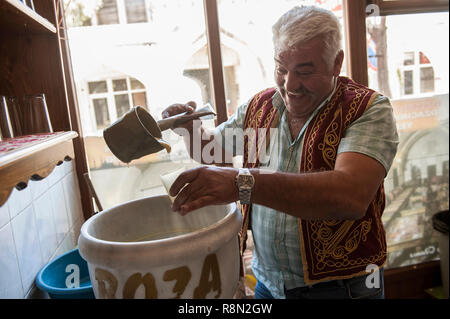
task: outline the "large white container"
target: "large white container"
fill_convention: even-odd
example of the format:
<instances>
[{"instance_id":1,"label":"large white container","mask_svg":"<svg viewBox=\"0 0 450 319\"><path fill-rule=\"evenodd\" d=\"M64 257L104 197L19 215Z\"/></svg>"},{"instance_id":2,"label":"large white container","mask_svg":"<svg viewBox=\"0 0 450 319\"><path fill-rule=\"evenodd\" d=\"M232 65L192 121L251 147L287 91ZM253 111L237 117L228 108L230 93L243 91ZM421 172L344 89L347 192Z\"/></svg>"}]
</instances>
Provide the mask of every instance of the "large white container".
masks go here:
<instances>
[{"instance_id":1,"label":"large white container","mask_svg":"<svg viewBox=\"0 0 450 319\"><path fill-rule=\"evenodd\" d=\"M241 226L242 218L235 204L206 207L183 216L171 211L171 203L168 196L155 196L119 205L93 216L83 224L78 242L80 254L88 263L90 277L96 298L227 298L232 298L236 290L239 277L239 252L237 235Z\"/></svg>"}]
</instances>

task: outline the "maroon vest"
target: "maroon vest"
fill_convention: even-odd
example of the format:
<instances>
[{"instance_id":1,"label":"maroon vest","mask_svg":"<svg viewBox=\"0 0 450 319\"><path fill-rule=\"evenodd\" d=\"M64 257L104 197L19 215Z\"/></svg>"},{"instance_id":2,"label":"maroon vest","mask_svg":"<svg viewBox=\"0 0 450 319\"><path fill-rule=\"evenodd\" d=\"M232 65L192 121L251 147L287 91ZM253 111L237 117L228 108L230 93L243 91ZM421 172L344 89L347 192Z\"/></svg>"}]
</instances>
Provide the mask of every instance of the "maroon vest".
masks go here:
<instances>
[{"instance_id":1,"label":"maroon vest","mask_svg":"<svg viewBox=\"0 0 450 319\"><path fill-rule=\"evenodd\" d=\"M380 267L386 262L386 242L385 233L381 218L384 209L385 201L383 185L381 184L364 217L359 220L306 220L298 219L302 261L305 283L311 284L323 281L349 278L366 274L366 267L371 263ZM328 103L317 113L308 126L305 132L299 173L333 170L341 138L349 125L360 117L371 104L377 93L345 77L339 77L335 92ZM244 129L255 129L278 127L278 111L272 104L272 98L277 89L271 88L256 94L249 104L244 123ZM258 154L262 147L266 147L269 137L256 135L244 138L244 167L253 168L259 167L259 161L249 161L249 158L255 158L254 153ZM242 205L243 219L243 226L240 233L241 254L245 249L246 235L250 221L251 205Z\"/></svg>"}]
</instances>

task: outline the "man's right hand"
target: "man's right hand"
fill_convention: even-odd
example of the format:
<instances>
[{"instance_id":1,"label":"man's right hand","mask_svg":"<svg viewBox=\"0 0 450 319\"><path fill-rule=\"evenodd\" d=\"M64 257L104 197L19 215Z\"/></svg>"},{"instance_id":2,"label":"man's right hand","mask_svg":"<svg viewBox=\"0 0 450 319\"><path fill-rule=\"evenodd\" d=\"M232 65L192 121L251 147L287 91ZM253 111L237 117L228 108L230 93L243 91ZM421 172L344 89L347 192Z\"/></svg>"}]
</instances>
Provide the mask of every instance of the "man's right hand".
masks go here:
<instances>
[{"instance_id":1,"label":"man's right hand","mask_svg":"<svg viewBox=\"0 0 450 319\"><path fill-rule=\"evenodd\" d=\"M162 117L163 119L180 114L186 112L190 114L194 112L196 108L196 104L194 101L190 101L185 104L181 104L179 103L173 104L166 108L162 113ZM192 131L193 124L193 120L188 122L180 125L177 127L188 129L186 130Z\"/></svg>"}]
</instances>

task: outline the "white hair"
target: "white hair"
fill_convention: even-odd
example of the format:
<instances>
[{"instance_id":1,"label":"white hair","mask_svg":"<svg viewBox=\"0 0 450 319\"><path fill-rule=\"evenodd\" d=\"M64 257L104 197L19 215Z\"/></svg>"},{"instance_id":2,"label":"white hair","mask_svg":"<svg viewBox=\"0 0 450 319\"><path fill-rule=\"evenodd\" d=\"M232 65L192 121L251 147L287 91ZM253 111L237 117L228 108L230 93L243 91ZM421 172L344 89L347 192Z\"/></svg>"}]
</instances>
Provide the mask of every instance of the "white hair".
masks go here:
<instances>
[{"instance_id":1,"label":"white hair","mask_svg":"<svg viewBox=\"0 0 450 319\"><path fill-rule=\"evenodd\" d=\"M297 6L284 13L272 27L274 48L276 53L287 50L292 49L296 46L318 37L323 41L325 50L323 58L328 65L332 66L338 53L341 49L341 27L338 19L332 12L315 6Z\"/></svg>"}]
</instances>

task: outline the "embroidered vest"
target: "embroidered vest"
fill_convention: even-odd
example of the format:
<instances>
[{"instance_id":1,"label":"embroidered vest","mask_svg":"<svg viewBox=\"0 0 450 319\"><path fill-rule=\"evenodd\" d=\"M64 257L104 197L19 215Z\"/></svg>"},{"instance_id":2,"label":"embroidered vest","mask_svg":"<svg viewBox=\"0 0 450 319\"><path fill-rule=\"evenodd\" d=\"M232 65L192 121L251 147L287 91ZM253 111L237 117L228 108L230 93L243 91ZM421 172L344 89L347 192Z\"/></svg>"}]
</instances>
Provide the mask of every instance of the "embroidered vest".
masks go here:
<instances>
[{"instance_id":1,"label":"embroidered vest","mask_svg":"<svg viewBox=\"0 0 450 319\"><path fill-rule=\"evenodd\" d=\"M359 220L298 220L302 261L305 281L308 285L323 281L349 278L366 274L366 267L371 264L382 267L386 260L386 244L385 233L381 218L384 209L385 201L383 185L381 185L369 206L364 217ZM329 170L333 170L340 141L345 131L350 124L360 117L371 104L377 93L345 77L339 77L337 83L336 90L330 100L314 117L305 132L299 173L305 173ZM256 94L250 102L244 122L244 129L256 129L277 127L279 118L277 110L272 104L272 98L277 89L271 88ZM253 168L259 167L258 154L268 143L270 130L266 130L267 134L263 135L244 136L244 167ZM240 234L240 248L242 254L246 246L247 230L250 224L251 205L242 205L243 225Z\"/></svg>"}]
</instances>

